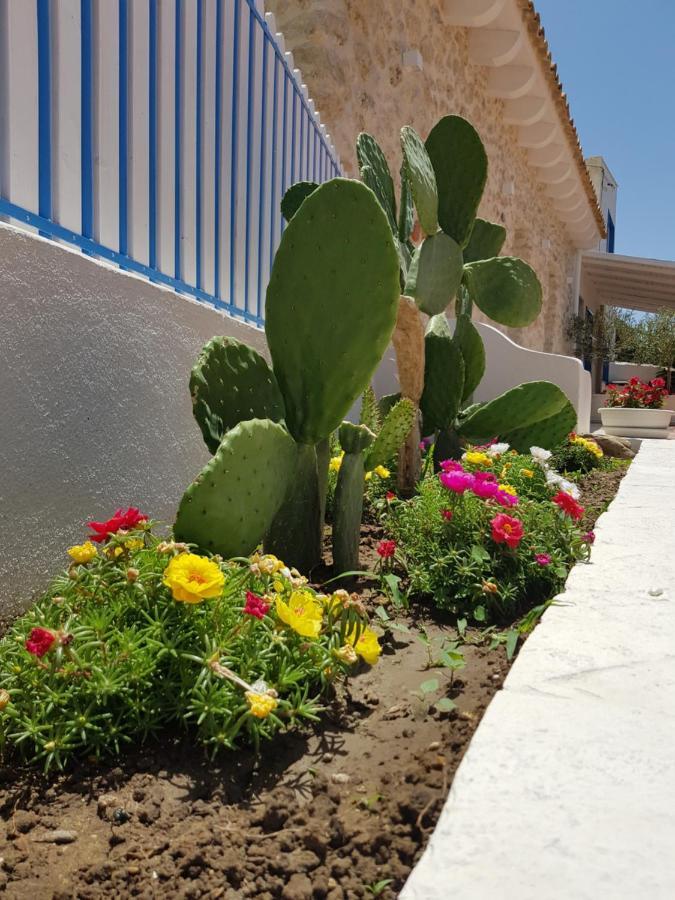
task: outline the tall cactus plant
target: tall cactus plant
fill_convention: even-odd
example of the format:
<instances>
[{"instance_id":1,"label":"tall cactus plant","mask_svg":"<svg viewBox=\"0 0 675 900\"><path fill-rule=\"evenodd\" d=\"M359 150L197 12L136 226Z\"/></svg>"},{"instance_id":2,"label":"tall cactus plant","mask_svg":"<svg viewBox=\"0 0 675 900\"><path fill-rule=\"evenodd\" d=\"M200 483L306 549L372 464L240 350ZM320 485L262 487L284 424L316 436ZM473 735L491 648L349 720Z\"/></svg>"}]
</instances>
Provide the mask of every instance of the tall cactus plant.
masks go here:
<instances>
[{"instance_id":1,"label":"tall cactus plant","mask_svg":"<svg viewBox=\"0 0 675 900\"><path fill-rule=\"evenodd\" d=\"M325 444L370 380L390 340L395 325L399 292L399 263L389 223L371 190L358 182L337 178L312 190L302 188L285 206L290 219L275 257L266 299L266 335L273 366L251 348L229 338L214 338L204 348L192 372L191 387L194 413L209 449L216 453L181 500L175 527L176 536L227 556L248 553L265 537L266 548L306 572L318 563L321 556L323 468L326 464Z\"/></svg>"},{"instance_id":2,"label":"tall cactus plant","mask_svg":"<svg viewBox=\"0 0 675 900\"><path fill-rule=\"evenodd\" d=\"M471 318L474 305L494 322L511 327L528 327L542 311L542 289L534 270L522 259L499 256L507 234L502 226L476 217L487 178L488 161L481 139L471 124L459 116L448 115L435 124L425 143L409 125L400 130L403 159L402 199L412 197L423 237L416 247L398 229L389 186L391 177L382 153L371 135L361 134L356 143L363 181L374 181L371 170L378 169L377 183L388 187L375 192L386 211L394 239L399 243L400 278L403 287L394 339L401 392L422 407L425 433L436 432L445 447L457 449L461 438L477 434L489 438L481 429L487 424L512 437L514 443L526 440L533 433L532 404L538 405L541 426L536 433L550 442L573 426L571 403L553 384L546 389L525 386L508 395L488 416L461 410L485 374L485 350ZM411 438L399 472L399 487L411 490L419 467L417 443ZM445 321L446 310L454 300L457 319L454 338ZM423 316L432 317L426 330Z\"/></svg>"}]
</instances>

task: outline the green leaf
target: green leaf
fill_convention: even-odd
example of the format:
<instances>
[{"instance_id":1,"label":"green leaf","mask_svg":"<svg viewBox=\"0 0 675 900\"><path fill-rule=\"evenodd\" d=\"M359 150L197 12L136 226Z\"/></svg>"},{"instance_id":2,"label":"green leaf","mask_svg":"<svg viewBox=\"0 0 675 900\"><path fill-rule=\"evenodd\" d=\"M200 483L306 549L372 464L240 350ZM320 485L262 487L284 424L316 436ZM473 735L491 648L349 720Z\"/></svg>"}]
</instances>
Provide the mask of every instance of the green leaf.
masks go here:
<instances>
[{"instance_id":1,"label":"green leaf","mask_svg":"<svg viewBox=\"0 0 675 900\"><path fill-rule=\"evenodd\" d=\"M510 630L506 636L506 651L507 659L510 660L513 658L518 643L519 637L518 631Z\"/></svg>"},{"instance_id":2,"label":"green leaf","mask_svg":"<svg viewBox=\"0 0 675 900\"><path fill-rule=\"evenodd\" d=\"M467 626L467 618L462 618L457 620L457 629L459 636L463 639L465 635Z\"/></svg>"},{"instance_id":3,"label":"green leaf","mask_svg":"<svg viewBox=\"0 0 675 900\"><path fill-rule=\"evenodd\" d=\"M533 269L524 261L513 257L498 257L465 265L463 279L470 298L484 314L500 324L510 327L524 327L530 325L538 316L542 307L542 288L537 276Z\"/></svg>"},{"instance_id":4,"label":"green leaf","mask_svg":"<svg viewBox=\"0 0 675 900\"><path fill-rule=\"evenodd\" d=\"M320 186L317 183L309 181L300 181L288 188L281 201L281 211L286 221L290 221L306 198Z\"/></svg>"},{"instance_id":5,"label":"green leaf","mask_svg":"<svg viewBox=\"0 0 675 900\"><path fill-rule=\"evenodd\" d=\"M382 605L378 605L375 610L375 613L382 621L387 622L391 621L390 617Z\"/></svg>"},{"instance_id":6,"label":"green leaf","mask_svg":"<svg viewBox=\"0 0 675 900\"><path fill-rule=\"evenodd\" d=\"M405 285L405 294L415 299L418 306L422 311L431 316L442 313L453 299L462 281L463 273L463 260L460 246L452 239L440 231L432 236L427 237L415 251L409 268Z\"/></svg>"},{"instance_id":7,"label":"green leaf","mask_svg":"<svg viewBox=\"0 0 675 900\"><path fill-rule=\"evenodd\" d=\"M385 155L376 140L369 133L363 132L358 135L356 144L357 158L362 180L372 189L386 214L394 234L398 235L394 184Z\"/></svg>"},{"instance_id":8,"label":"green leaf","mask_svg":"<svg viewBox=\"0 0 675 900\"><path fill-rule=\"evenodd\" d=\"M484 622L486 619L486 612L484 607L481 605L475 608L473 612L474 619L479 622Z\"/></svg>"},{"instance_id":9,"label":"green leaf","mask_svg":"<svg viewBox=\"0 0 675 900\"><path fill-rule=\"evenodd\" d=\"M443 118L434 126L425 143L435 174L439 200L438 218L442 230L464 248L468 242L487 178L488 159L480 137L471 124L461 117L449 115Z\"/></svg>"},{"instance_id":10,"label":"green leaf","mask_svg":"<svg viewBox=\"0 0 675 900\"><path fill-rule=\"evenodd\" d=\"M468 399L481 382L485 371L486 361L485 348L479 333L468 315L461 314L457 317L455 330L453 339L461 353L464 363L464 384L461 401Z\"/></svg>"},{"instance_id":11,"label":"green leaf","mask_svg":"<svg viewBox=\"0 0 675 900\"><path fill-rule=\"evenodd\" d=\"M447 697L445 697L440 699L436 702L435 707L439 712L450 712L456 709L456 705L453 700Z\"/></svg>"},{"instance_id":12,"label":"green leaf","mask_svg":"<svg viewBox=\"0 0 675 900\"><path fill-rule=\"evenodd\" d=\"M479 545L472 545L470 553L472 559L477 562L481 562L489 560L490 556L487 550L483 546Z\"/></svg>"},{"instance_id":13,"label":"green leaf","mask_svg":"<svg viewBox=\"0 0 675 900\"><path fill-rule=\"evenodd\" d=\"M408 601L406 596L402 594L399 588L400 577L392 573L383 574L383 579L390 591L394 608L399 609L408 607Z\"/></svg>"},{"instance_id":14,"label":"green leaf","mask_svg":"<svg viewBox=\"0 0 675 900\"><path fill-rule=\"evenodd\" d=\"M430 319L425 337L425 365L424 388L420 403L423 420L423 432L428 435L449 427L454 421L460 407L464 384L464 361L461 353L450 332L445 314L439 314Z\"/></svg>"},{"instance_id":15,"label":"green leaf","mask_svg":"<svg viewBox=\"0 0 675 900\"><path fill-rule=\"evenodd\" d=\"M452 670L456 670L464 668L466 664L463 654L459 651L443 650L439 656L439 661L443 666Z\"/></svg>"},{"instance_id":16,"label":"green leaf","mask_svg":"<svg viewBox=\"0 0 675 900\"><path fill-rule=\"evenodd\" d=\"M423 695L435 692L439 689L439 682L437 678L433 678L425 681L420 684L420 690Z\"/></svg>"},{"instance_id":17,"label":"green leaf","mask_svg":"<svg viewBox=\"0 0 675 900\"><path fill-rule=\"evenodd\" d=\"M401 130L401 145L403 153L403 162L410 185L420 224L426 235L434 235L438 230L438 195L434 170L423 142L412 127L404 126Z\"/></svg>"},{"instance_id":18,"label":"green leaf","mask_svg":"<svg viewBox=\"0 0 675 900\"><path fill-rule=\"evenodd\" d=\"M489 222L476 217L469 242L464 252L464 262L468 263L487 259L498 256L506 239L506 229L501 225Z\"/></svg>"}]
</instances>

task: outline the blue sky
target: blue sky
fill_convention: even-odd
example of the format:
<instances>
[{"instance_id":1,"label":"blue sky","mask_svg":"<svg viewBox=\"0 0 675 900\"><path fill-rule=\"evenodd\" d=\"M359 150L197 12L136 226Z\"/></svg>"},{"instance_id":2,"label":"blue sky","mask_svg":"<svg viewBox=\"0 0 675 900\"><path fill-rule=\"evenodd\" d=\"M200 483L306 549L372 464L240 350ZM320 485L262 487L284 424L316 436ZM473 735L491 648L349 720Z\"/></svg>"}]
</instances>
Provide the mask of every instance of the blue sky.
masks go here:
<instances>
[{"instance_id":1,"label":"blue sky","mask_svg":"<svg viewBox=\"0 0 675 900\"><path fill-rule=\"evenodd\" d=\"M669 0L542 0L535 0L572 112L585 156L603 155L619 184L615 249L617 253L675 260L675 2Z\"/></svg>"}]
</instances>

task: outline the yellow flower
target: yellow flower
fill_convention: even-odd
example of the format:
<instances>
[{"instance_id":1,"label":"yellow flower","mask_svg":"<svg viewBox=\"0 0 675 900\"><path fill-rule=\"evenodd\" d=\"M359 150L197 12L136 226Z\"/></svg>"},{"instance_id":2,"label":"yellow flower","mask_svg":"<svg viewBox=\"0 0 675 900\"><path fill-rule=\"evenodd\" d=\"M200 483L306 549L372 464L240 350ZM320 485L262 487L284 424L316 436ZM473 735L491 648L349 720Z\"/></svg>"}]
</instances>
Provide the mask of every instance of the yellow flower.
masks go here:
<instances>
[{"instance_id":1,"label":"yellow flower","mask_svg":"<svg viewBox=\"0 0 675 900\"><path fill-rule=\"evenodd\" d=\"M374 631L366 626L361 632L359 638L355 642L356 630L352 631L346 638L347 642L352 646L358 655L362 657L367 664L372 666L378 661L381 651L378 639Z\"/></svg>"},{"instance_id":2,"label":"yellow flower","mask_svg":"<svg viewBox=\"0 0 675 900\"><path fill-rule=\"evenodd\" d=\"M89 562L97 556L97 550L95 546L90 540L80 545L74 545L67 551L69 556L73 559L76 564L85 564Z\"/></svg>"},{"instance_id":3,"label":"yellow flower","mask_svg":"<svg viewBox=\"0 0 675 900\"><path fill-rule=\"evenodd\" d=\"M200 555L189 553L184 553L172 558L164 572L164 578L163 583L172 590L173 597L177 601L196 604L201 603L204 599L218 597L222 592L225 580L224 576L217 563Z\"/></svg>"},{"instance_id":4,"label":"yellow flower","mask_svg":"<svg viewBox=\"0 0 675 900\"><path fill-rule=\"evenodd\" d=\"M498 486L500 490L512 496L517 496L517 491L512 485L504 483L505 484L499 484Z\"/></svg>"},{"instance_id":5,"label":"yellow flower","mask_svg":"<svg viewBox=\"0 0 675 900\"><path fill-rule=\"evenodd\" d=\"M278 705L278 701L268 693L260 693L253 691L245 691L245 697L250 709L251 714L255 717L262 719L267 717Z\"/></svg>"},{"instance_id":6,"label":"yellow flower","mask_svg":"<svg viewBox=\"0 0 675 900\"><path fill-rule=\"evenodd\" d=\"M534 477L534 472L531 470L526 468L522 468L520 473L523 477L532 478Z\"/></svg>"},{"instance_id":7,"label":"yellow flower","mask_svg":"<svg viewBox=\"0 0 675 900\"><path fill-rule=\"evenodd\" d=\"M385 467L379 464L373 471L378 477L384 479L390 477L390 471Z\"/></svg>"},{"instance_id":8,"label":"yellow flower","mask_svg":"<svg viewBox=\"0 0 675 900\"><path fill-rule=\"evenodd\" d=\"M492 463L491 458L485 453L478 451L468 451L463 456L463 460L467 463L471 465L490 467Z\"/></svg>"},{"instance_id":9,"label":"yellow flower","mask_svg":"<svg viewBox=\"0 0 675 900\"><path fill-rule=\"evenodd\" d=\"M330 470L337 472L339 471L341 466L344 453L344 451L337 456L331 458L329 465Z\"/></svg>"},{"instance_id":10,"label":"yellow flower","mask_svg":"<svg viewBox=\"0 0 675 900\"><path fill-rule=\"evenodd\" d=\"M297 633L305 637L317 638L321 630L322 620L322 608L311 592L299 590L292 593L287 604L280 596L276 596L276 610L280 620L290 627Z\"/></svg>"},{"instance_id":11,"label":"yellow flower","mask_svg":"<svg viewBox=\"0 0 675 900\"><path fill-rule=\"evenodd\" d=\"M144 541L141 539L129 539L131 540L125 541L124 546L127 550L132 551L141 550L144 546Z\"/></svg>"}]
</instances>

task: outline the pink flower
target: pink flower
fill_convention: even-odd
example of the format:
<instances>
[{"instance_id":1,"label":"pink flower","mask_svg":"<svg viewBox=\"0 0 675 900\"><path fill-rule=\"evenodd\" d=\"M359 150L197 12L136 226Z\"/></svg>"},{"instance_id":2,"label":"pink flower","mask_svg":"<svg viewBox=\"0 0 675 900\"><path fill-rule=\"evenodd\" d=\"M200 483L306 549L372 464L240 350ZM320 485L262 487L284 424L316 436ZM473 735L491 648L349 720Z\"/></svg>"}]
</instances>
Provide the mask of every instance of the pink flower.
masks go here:
<instances>
[{"instance_id":1,"label":"pink flower","mask_svg":"<svg viewBox=\"0 0 675 900\"><path fill-rule=\"evenodd\" d=\"M476 481L487 482L496 482L496 477L493 472L483 471L478 471L473 473Z\"/></svg>"},{"instance_id":2,"label":"pink flower","mask_svg":"<svg viewBox=\"0 0 675 900\"><path fill-rule=\"evenodd\" d=\"M494 497L497 503L502 506L508 508L515 506L519 503L519 498L516 496L502 490L498 490Z\"/></svg>"},{"instance_id":3,"label":"pink flower","mask_svg":"<svg viewBox=\"0 0 675 900\"><path fill-rule=\"evenodd\" d=\"M34 627L31 631L25 643L25 649L30 653L40 658L51 650L57 639L56 635L52 631L39 627Z\"/></svg>"},{"instance_id":4,"label":"pink flower","mask_svg":"<svg viewBox=\"0 0 675 900\"><path fill-rule=\"evenodd\" d=\"M394 556L396 549L396 542L392 540L381 540L376 547L376 551L382 559L388 559Z\"/></svg>"},{"instance_id":5,"label":"pink flower","mask_svg":"<svg viewBox=\"0 0 675 900\"><path fill-rule=\"evenodd\" d=\"M455 471L460 472L464 471L463 467L461 463L455 460L448 459L440 462L440 466L443 472L453 472Z\"/></svg>"},{"instance_id":6,"label":"pink flower","mask_svg":"<svg viewBox=\"0 0 675 900\"><path fill-rule=\"evenodd\" d=\"M497 544L506 543L511 549L516 548L524 536L523 522L504 513L500 513L491 520L492 538Z\"/></svg>"},{"instance_id":7,"label":"pink flower","mask_svg":"<svg viewBox=\"0 0 675 900\"><path fill-rule=\"evenodd\" d=\"M497 483L495 481L486 479L480 479L476 477L472 489L473 493L478 497L484 499L496 499L498 494L500 493Z\"/></svg>"},{"instance_id":8,"label":"pink flower","mask_svg":"<svg viewBox=\"0 0 675 900\"><path fill-rule=\"evenodd\" d=\"M439 480L442 485L449 490L462 495L466 490L473 489L475 482L474 475L461 471L450 471L448 472L443 472L439 474Z\"/></svg>"},{"instance_id":9,"label":"pink flower","mask_svg":"<svg viewBox=\"0 0 675 900\"><path fill-rule=\"evenodd\" d=\"M269 610L270 606L263 598L256 595L250 591L246 591L246 602L243 611L243 613L262 620Z\"/></svg>"},{"instance_id":10,"label":"pink flower","mask_svg":"<svg viewBox=\"0 0 675 900\"><path fill-rule=\"evenodd\" d=\"M582 536L582 541L590 545L594 543L596 537L594 531L590 530Z\"/></svg>"},{"instance_id":11,"label":"pink flower","mask_svg":"<svg viewBox=\"0 0 675 900\"><path fill-rule=\"evenodd\" d=\"M441 515L444 520L449 521L451 520L453 516L453 512L450 508L445 508L441 510Z\"/></svg>"},{"instance_id":12,"label":"pink flower","mask_svg":"<svg viewBox=\"0 0 675 900\"><path fill-rule=\"evenodd\" d=\"M545 553L535 554L535 559L538 565L543 566L541 567L547 566L551 564L552 560L550 555Z\"/></svg>"},{"instance_id":13,"label":"pink flower","mask_svg":"<svg viewBox=\"0 0 675 900\"><path fill-rule=\"evenodd\" d=\"M571 495L563 491L559 491L552 499L552 502L556 504L565 514L571 517L574 521L578 521L583 517L584 509Z\"/></svg>"}]
</instances>

